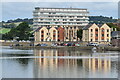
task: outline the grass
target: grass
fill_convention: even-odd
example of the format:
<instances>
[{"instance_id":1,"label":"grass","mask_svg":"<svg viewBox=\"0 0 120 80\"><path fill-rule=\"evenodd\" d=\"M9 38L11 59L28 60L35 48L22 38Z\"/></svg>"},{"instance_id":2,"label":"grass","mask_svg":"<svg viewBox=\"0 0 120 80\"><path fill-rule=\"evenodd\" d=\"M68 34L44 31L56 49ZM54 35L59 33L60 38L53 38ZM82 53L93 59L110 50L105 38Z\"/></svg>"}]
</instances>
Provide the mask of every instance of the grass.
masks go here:
<instances>
[{"instance_id":1,"label":"grass","mask_svg":"<svg viewBox=\"0 0 120 80\"><path fill-rule=\"evenodd\" d=\"M11 29L5 28L0 28L0 34L4 34L9 32Z\"/></svg>"}]
</instances>

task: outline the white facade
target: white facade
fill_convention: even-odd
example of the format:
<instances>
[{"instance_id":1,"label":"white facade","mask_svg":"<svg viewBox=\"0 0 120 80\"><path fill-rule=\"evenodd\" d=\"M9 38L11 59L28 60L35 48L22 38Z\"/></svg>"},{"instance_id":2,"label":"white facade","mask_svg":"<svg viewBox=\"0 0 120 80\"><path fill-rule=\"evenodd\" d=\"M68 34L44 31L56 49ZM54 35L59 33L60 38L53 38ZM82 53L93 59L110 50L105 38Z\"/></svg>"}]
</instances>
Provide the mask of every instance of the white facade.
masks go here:
<instances>
[{"instance_id":1,"label":"white facade","mask_svg":"<svg viewBox=\"0 0 120 80\"><path fill-rule=\"evenodd\" d=\"M33 17L34 17L33 19L34 29L38 29L36 28L44 26L49 27L54 26L58 27L56 26L64 26L62 27L67 26L76 26L80 28L81 28L87 25L89 23L88 19L89 21L88 15L89 11L88 13L87 9L75 8L44 8L36 7L34 11L33 12Z\"/></svg>"}]
</instances>

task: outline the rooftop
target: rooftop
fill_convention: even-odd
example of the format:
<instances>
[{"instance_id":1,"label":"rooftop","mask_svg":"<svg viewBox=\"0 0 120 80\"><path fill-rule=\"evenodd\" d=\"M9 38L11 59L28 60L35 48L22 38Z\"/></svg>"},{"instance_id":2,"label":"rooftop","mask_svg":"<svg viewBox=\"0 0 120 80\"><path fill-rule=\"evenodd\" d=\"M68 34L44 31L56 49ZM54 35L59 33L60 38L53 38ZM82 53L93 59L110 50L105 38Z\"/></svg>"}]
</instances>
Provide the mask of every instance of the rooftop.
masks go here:
<instances>
[{"instance_id":1,"label":"rooftop","mask_svg":"<svg viewBox=\"0 0 120 80\"><path fill-rule=\"evenodd\" d=\"M77 10L88 10L85 8L55 8L43 7L35 7L35 9L64 9Z\"/></svg>"},{"instance_id":2,"label":"rooftop","mask_svg":"<svg viewBox=\"0 0 120 80\"><path fill-rule=\"evenodd\" d=\"M120 31L113 31L112 33L112 37L120 37Z\"/></svg>"}]
</instances>

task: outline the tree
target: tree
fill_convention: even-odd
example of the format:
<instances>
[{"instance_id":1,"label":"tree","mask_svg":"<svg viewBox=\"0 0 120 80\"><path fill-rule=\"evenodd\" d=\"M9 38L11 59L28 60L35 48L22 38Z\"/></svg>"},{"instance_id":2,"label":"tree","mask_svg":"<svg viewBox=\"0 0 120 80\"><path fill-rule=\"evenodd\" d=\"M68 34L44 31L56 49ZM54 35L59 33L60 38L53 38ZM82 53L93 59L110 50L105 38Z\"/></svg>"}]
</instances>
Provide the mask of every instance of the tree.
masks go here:
<instances>
[{"instance_id":1,"label":"tree","mask_svg":"<svg viewBox=\"0 0 120 80\"><path fill-rule=\"evenodd\" d=\"M30 33L32 30L28 24L27 22L23 22L21 23L16 27L11 29L11 31L4 35L3 34L4 39L6 39L11 40L15 38L13 37L19 37L18 41L19 40L28 40L29 38L32 34L33 33Z\"/></svg>"},{"instance_id":2,"label":"tree","mask_svg":"<svg viewBox=\"0 0 120 80\"><path fill-rule=\"evenodd\" d=\"M77 32L77 37L81 40L82 40L82 36L83 30L81 29L80 28Z\"/></svg>"},{"instance_id":3,"label":"tree","mask_svg":"<svg viewBox=\"0 0 120 80\"><path fill-rule=\"evenodd\" d=\"M17 35L15 36L19 37L20 40L25 40L29 39L29 35L31 34L29 34L31 30L30 27L27 22L23 22L16 27L17 31L16 33Z\"/></svg>"}]
</instances>

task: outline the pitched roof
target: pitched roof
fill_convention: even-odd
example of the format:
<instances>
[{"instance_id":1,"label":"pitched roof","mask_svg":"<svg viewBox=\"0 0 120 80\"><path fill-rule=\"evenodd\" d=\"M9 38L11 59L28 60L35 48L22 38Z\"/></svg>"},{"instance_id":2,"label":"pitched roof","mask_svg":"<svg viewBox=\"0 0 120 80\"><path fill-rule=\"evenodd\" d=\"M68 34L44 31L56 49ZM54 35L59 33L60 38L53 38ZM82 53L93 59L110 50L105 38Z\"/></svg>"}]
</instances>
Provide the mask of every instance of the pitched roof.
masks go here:
<instances>
[{"instance_id":1,"label":"pitched roof","mask_svg":"<svg viewBox=\"0 0 120 80\"><path fill-rule=\"evenodd\" d=\"M96 26L101 27L103 26L103 24L99 24Z\"/></svg>"},{"instance_id":2,"label":"pitched roof","mask_svg":"<svg viewBox=\"0 0 120 80\"><path fill-rule=\"evenodd\" d=\"M92 26L94 24L89 24L81 29L86 30Z\"/></svg>"},{"instance_id":3,"label":"pitched roof","mask_svg":"<svg viewBox=\"0 0 120 80\"><path fill-rule=\"evenodd\" d=\"M111 35L113 37L120 37L120 31L113 31Z\"/></svg>"}]
</instances>

